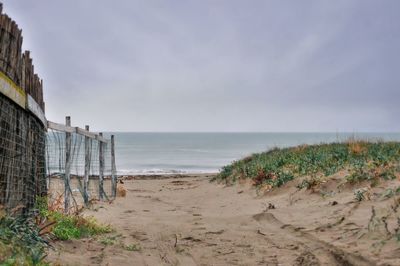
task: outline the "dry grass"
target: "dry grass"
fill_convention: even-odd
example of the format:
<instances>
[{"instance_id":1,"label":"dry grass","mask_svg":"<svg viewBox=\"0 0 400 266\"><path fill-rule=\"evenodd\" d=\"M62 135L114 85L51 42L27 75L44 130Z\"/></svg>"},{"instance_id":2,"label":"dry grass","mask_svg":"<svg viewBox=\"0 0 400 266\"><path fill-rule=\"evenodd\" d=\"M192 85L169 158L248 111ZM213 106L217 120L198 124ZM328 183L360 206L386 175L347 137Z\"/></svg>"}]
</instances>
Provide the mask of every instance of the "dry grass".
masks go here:
<instances>
[{"instance_id":1,"label":"dry grass","mask_svg":"<svg viewBox=\"0 0 400 266\"><path fill-rule=\"evenodd\" d=\"M366 153L368 148L367 147L368 142L360 140L353 139L355 138L350 138L347 142L349 148L349 152L353 154L354 155L361 155Z\"/></svg>"}]
</instances>

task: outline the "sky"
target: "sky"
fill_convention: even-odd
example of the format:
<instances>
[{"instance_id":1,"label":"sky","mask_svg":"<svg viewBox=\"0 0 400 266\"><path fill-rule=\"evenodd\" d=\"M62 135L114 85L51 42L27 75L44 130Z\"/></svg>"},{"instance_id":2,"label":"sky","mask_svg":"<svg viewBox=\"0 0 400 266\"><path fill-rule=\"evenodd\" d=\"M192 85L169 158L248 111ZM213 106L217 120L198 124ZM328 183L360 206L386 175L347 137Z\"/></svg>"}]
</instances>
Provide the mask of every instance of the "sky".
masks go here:
<instances>
[{"instance_id":1,"label":"sky","mask_svg":"<svg viewBox=\"0 0 400 266\"><path fill-rule=\"evenodd\" d=\"M15 20L23 30L24 41L23 48L31 51L36 70L44 82L44 93L47 120L64 123L66 114L71 116L73 125L83 127L87 124L95 131L159 131L234 132L238 131L277 132L287 131L302 132L328 131L333 132L400 131L400 15L400 1L396 0L240 0L158 0L120 0L116 1L94 0L3 0L3 10Z\"/></svg>"}]
</instances>

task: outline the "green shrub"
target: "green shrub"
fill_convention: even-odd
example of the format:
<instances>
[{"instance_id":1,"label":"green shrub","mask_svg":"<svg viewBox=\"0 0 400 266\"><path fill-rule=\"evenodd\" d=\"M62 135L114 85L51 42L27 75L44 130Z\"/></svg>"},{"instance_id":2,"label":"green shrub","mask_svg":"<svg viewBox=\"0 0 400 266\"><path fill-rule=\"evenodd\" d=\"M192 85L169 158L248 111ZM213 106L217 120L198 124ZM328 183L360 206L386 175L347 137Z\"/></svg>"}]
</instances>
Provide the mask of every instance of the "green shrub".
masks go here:
<instances>
[{"instance_id":1,"label":"green shrub","mask_svg":"<svg viewBox=\"0 0 400 266\"><path fill-rule=\"evenodd\" d=\"M347 176L346 177L347 182L351 183L352 184L361 182L367 180L372 180L373 176L365 169L363 167L355 166L351 172L351 174Z\"/></svg>"},{"instance_id":2,"label":"green shrub","mask_svg":"<svg viewBox=\"0 0 400 266\"><path fill-rule=\"evenodd\" d=\"M0 214L0 265L48 265L42 260L46 257L45 249L48 244L46 240L40 235L40 226L38 226L33 218L21 216L13 217L3 214ZM55 222L51 230L53 234L57 239L64 240L89 236L111 232L111 227L99 224L93 217L84 217L77 215L66 215L62 213L48 210L47 197L38 197L35 206L38 213L37 221L41 221L40 217L48 222Z\"/></svg>"},{"instance_id":3,"label":"green shrub","mask_svg":"<svg viewBox=\"0 0 400 266\"><path fill-rule=\"evenodd\" d=\"M24 217L12 217L6 215L0 218L0 261L1 265L46 265L42 262L45 255L45 248L47 243L39 234L39 229L32 219Z\"/></svg>"},{"instance_id":4,"label":"green shrub","mask_svg":"<svg viewBox=\"0 0 400 266\"><path fill-rule=\"evenodd\" d=\"M46 197L39 197L36 202L36 207L41 217L54 223L51 231L56 238L60 240L78 239L83 237L87 237L99 234L107 233L112 231L111 227L107 225L103 225L98 223L94 217L84 217L80 215L76 214L72 215L67 214L57 211L52 211L48 209L48 203Z\"/></svg>"},{"instance_id":5,"label":"green shrub","mask_svg":"<svg viewBox=\"0 0 400 266\"><path fill-rule=\"evenodd\" d=\"M55 221L56 223L52 232L59 240L77 239L110 232L112 231L111 227L107 225L102 225L97 222L93 217L84 217L77 215L67 215L57 212L53 212L49 214L49 219Z\"/></svg>"},{"instance_id":6,"label":"green shrub","mask_svg":"<svg viewBox=\"0 0 400 266\"><path fill-rule=\"evenodd\" d=\"M76 239L81 238L82 235L81 230L77 225L73 218L74 217L62 216L57 222L53 230L53 233L58 239L63 240Z\"/></svg>"}]
</instances>

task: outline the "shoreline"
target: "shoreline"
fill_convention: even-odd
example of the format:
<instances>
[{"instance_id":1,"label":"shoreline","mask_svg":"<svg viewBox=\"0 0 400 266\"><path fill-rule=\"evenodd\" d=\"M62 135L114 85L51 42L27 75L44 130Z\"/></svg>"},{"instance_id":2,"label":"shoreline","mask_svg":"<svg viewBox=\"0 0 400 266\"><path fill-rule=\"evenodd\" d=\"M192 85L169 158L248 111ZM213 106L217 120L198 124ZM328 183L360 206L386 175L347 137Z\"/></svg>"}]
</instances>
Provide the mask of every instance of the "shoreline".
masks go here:
<instances>
[{"instance_id":1,"label":"shoreline","mask_svg":"<svg viewBox=\"0 0 400 266\"><path fill-rule=\"evenodd\" d=\"M170 173L165 173L167 174L142 174L122 175L117 175L118 179L121 180L155 180L168 179L187 178L191 178L195 177L202 178L210 178L215 176L219 173L178 173L174 174Z\"/></svg>"}]
</instances>

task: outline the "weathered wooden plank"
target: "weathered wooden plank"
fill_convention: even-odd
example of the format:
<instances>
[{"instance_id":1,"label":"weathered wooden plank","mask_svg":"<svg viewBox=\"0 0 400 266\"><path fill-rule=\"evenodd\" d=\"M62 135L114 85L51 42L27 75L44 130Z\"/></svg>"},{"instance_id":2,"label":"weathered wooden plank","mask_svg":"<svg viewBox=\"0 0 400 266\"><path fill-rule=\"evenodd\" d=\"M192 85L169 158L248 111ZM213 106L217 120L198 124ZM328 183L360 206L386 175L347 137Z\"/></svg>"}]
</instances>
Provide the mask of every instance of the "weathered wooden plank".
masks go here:
<instances>
[{"instance_id":1,"label":"weathered wooden plank","mask_svg":"<svg viewBox=\"0 0 400 266\"><path fill-rule=\"evenodd\" d=\"M104 143L101 141L99 141L99 199L100 201L104 200L104 189L103 185L104 181ZM102 138L102 133L100 133L99 134Z\"/></svg>"},{"instance_id":2,"label":"weathered wooden plank","mask_svg":"<svg viewBox=\"0 0 400 266\"><path fill-rule=\"evenodd\" d=\"M22 107L27 104L26 100L22 100L27 96L16 93L10 88L18 88L23 90L26 94L30 94L35 101L44 113L43 90L43 85L40 78L34 71L34 66L33 66L29 51L22 53L22 30L20 30L18 24L6 14L0 14L0 71L7 82L3 82L3 93L8 97ZM12 85L7 84L9 80L12 82ZM8 93L4 93L5 89ZM22 98L20 99L14 99L16 98Z\"/></svg>"},{"instance_id":3,"label":"weathered wooden plank","mask_svg":"<svg viewBox=\"0 0 400 266\"><path fill-rule=\"evenodd\" d=\"M96 139L96 138L98 135L94 133L87 131L89 130L82 129L78 127L76 127L76 133L92 139Z\"/></svg>"},{"instance_id":4,"label":"weathered wooden plank","mask_svg":"<svg viewBox=\"0 0 400 266\"><path fill-rule=\"evenodd\" d=\"M0 93L1 93L10 99L18 105L24 109L26 108L26 96L25 92L14 83L11 79L7 77L4 73L0 72Z\"/></svg>"},{"instance_id":5,"label":"weathered wooden plank","mask_svg":"<svg viewBox=\"0 0 400 266\"><path fill-rule=\"evenodd\" d=\"M30 111L42 122L45 127L47 127L47 121L45 115L40 106L33 98L31 95L27 95L27 109Z\"/></svg>"},{"instance_id":6,"label":"weathered wooden plank","mask_svg":"<svg viewBox=\"0 0 400 266\"><path fill-rule=\"evenodd\" d=\"M112 188L112 198L116 198L117 184L116 166L115 159L115 140L114 135L111 135L111 170Z\"/></svg>"},{"instance_id":7,"label":"weathered wooden plank","mask_svg":"<svg viewBox=\"0 0 400 266\"><path fill-rule=\"evenodd\" d=\"M108 143L109 141L102 136L102 133L96 136L96 140L97 140L104 143Z\"/></svg>"},{"instance_id":8,"label":"weathered wooden plank","mask_svg":"<svg viewBox=\"0 0 400 266\"><path fill-rule=\"evenodd\" d=\"M69 133L76 133L76 127L73 127L56 123L49 121L47 121L47 127L54 130Z\"/></svg>"},{"instance_id":9,"label":"weathered wooden plank","mask_svg":"<svg viewBox=\"0 0 400 266\"><path fill-rule=\"evenodd\" d=\"M96 140L103 143L107 143L110 141L101 135L91 132L89 132L85 130L78 127L67 126L62 124L56 123L51 121L47 121L47 127L54 130L69 133L76 133Z\"/></svg>"},{"instance_id":10,"label":"weathered wooden plank","mask_svg":"<svg viewBox=\"0 0 400 266\"><path fill-rule=\"evenodd\" d=\"M3 21L2 20L2 25L3 37L1 41L1 60L1 69L5 74L8 63L8 50L10 35L8 31L8 26L10 19L7 15L2 15Z\"/></svg>"},{"instance_id":11,"label":"weathered wooden plank","mask_svg":"<svg viewBox=\"0 0 400 266\"><path fill-rule=\"evenodd\" d=\"M67 132L66 134L65 145L65 167L64 188L64 201L65 199L64 205L64 209L65 213L69 213L70 195L71 191L70 186L70 174L72 158L71 157L71 144L72 140L71 133ZM66 127L71 127L71 119L68 115L66 118Z\"/></svg>"},{"instance_id":12,"label":"weathered wooden plank","mask_svg":"<svg viewBox=\"0 0 400 266\"><path fill-rule=\"evenodd\" d=\"M26 63L25 56L23 53L21 60L21 64L20 68L21 74L21 87L26 93L26 73L25 68L26 70Z\"/></svg>"},{"instance_id":13,"label":"weathered wooden plank","mask_svg":"<svg viewBox=\"0 0 400 266\"><path fill-rule=\"evenodd\" d=\"M85 205L88 206L89 204L89 200L88 187L90 170L91 156L90 149L91 151L91 141L92 141L86 134L85 137L85 160L84 179L84 191L83 196ZM85 131L89 133L89 127L87 124L85 127Z\"/></svg>"}]
</instances>

